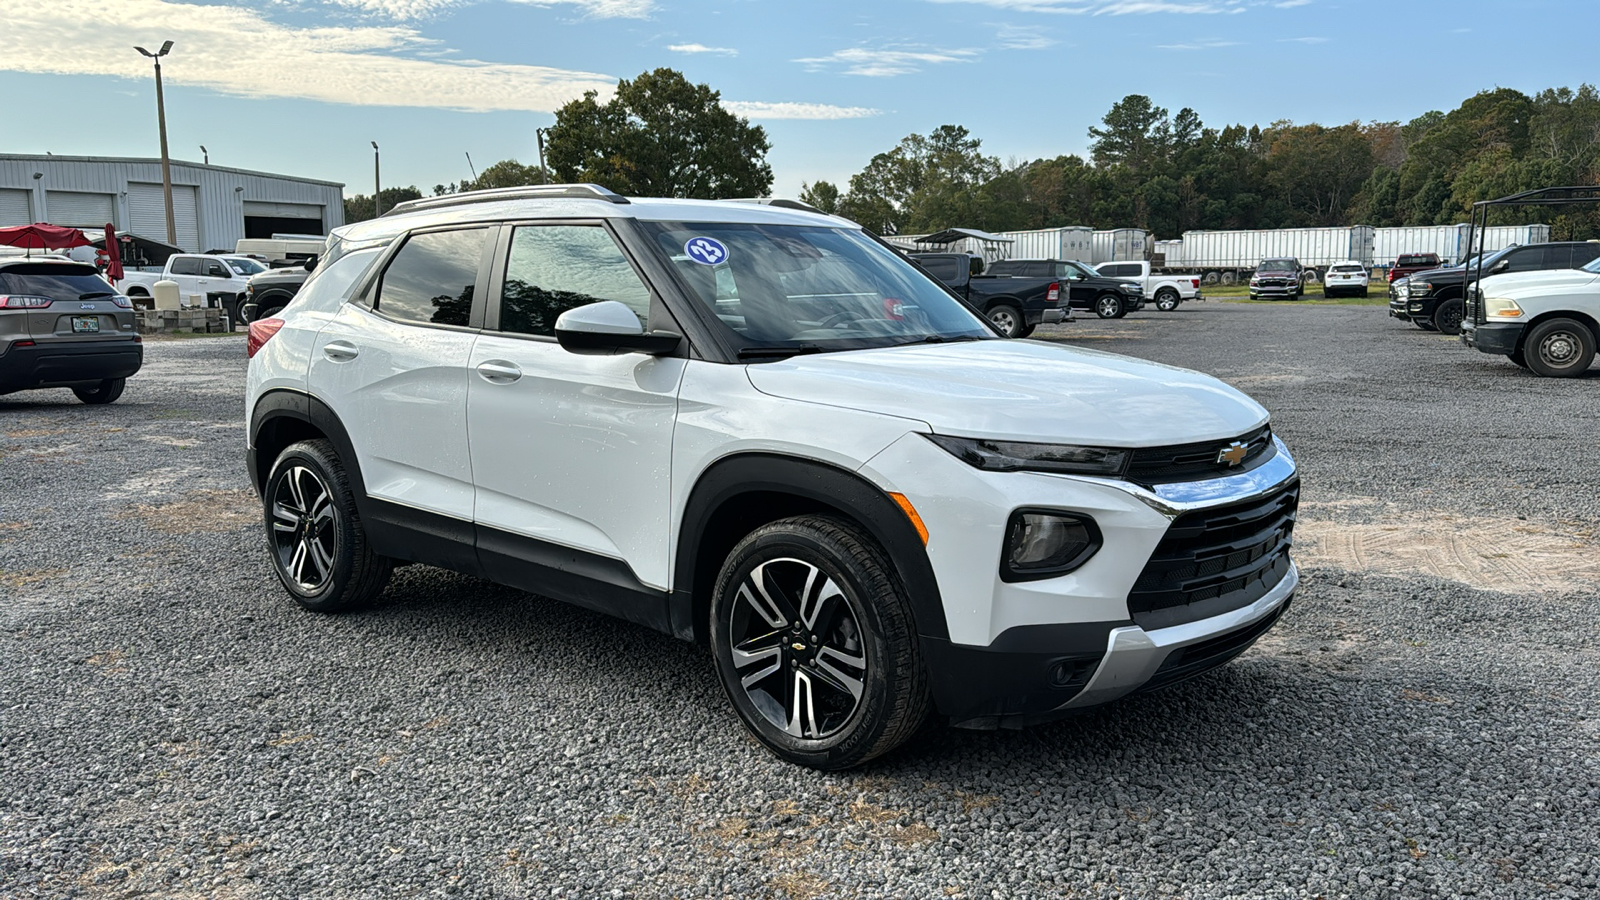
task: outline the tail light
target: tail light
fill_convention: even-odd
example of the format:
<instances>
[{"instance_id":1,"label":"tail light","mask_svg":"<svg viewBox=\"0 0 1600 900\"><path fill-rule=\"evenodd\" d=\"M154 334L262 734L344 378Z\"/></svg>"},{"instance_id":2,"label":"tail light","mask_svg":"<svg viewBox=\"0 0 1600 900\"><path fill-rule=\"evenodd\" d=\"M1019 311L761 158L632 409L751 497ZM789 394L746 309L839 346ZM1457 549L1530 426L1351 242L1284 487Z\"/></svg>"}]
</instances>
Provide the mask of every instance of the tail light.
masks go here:
<instances>
[{"instance_id":1,"label":"tail light","mask_svg":"<svg viewBox=\"0 0 1600 900\"><path fill-rule=\"evenodd\" d=\"M36 342L28 339L21 340L18 340L11 343L11 348L23 348L36 346Z\"/></svg>"},{"instance_id":2,"label":"tail light","mask_svg":"<svg viewBox=\"0 0 1600 900\"><path fill-rule=\"evenodd\" d=\"M124 295L116 295L110 298L114 305L122 309L132 309L133 305L130 298Z\"/></svg>"},{"instance_id":3,"label":"tail light","mask_svg":"<svg viewBox=\"0 0 1600 900\"><path fill-rule=\"evenodd\" d=\"M259 351L284 325L285 321L279 318L266 318L250 323L248 330L247 343L247 358L253 358Z\"/></svg>"},{"instance_id":4,"label":"tail light","mask_svg":"<svg viewBox=\"0 0 1600 900\"><path fill-rule=\"evenodd\" d=\"M1390 283L1395 280L1397 273L1395 269L1391 268L1387 273L1387 279Z\"/></svg>"},{"instance_id":5,"label":"tail light","mask_svg":"<svg viewBox=\"0 0 1600 900\"><path fill-rule=\"evenodd\" d=\"M1198 289L1200 286L1200 278L1191 278L1191 283L1193 288Z\"/></svg>"},{"instance_id":6,"label":"tail light","mask_svg":"<svg viewBox=\"0 0 1600 900\"><path fill-rule=\"evenodd\" d=\"M30 295L0 295L0 308L7 309L42 309L50 307L53 300L47 297Z\"/></svg>"},{"instance_id":7,"label":"tail light","mask_svg":"<svg viewBox=\"0 0 1600 900\"><path fill-rule=\"evenodd\" d=\"M1059 302L1060 294L1060 286L1059 282L1052 282L1048 287L1046 297L1047 303L1054 303Z\"/></svg>"}]
</instances>

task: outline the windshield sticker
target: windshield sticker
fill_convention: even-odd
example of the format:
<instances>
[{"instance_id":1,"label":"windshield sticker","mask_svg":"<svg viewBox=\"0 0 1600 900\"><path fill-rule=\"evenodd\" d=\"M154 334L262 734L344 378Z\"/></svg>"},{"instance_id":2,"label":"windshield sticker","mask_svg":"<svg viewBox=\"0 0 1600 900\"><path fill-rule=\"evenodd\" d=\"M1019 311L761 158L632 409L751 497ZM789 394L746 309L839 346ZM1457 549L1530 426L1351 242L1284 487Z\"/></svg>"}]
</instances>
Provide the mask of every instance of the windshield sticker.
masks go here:
<instances>
[{"instance_id":1,"label":"windshield sticker","mask_svg":"<svg viewBox=\"0 0 1600 900\"><path fill-rule=\"evenodd\" d=\"M685 253L692 261L702 265L715 266L726 262L728 255L728 251L724 244L712 237L692 237L684 246Z\"/></svg>"}]
</instances>

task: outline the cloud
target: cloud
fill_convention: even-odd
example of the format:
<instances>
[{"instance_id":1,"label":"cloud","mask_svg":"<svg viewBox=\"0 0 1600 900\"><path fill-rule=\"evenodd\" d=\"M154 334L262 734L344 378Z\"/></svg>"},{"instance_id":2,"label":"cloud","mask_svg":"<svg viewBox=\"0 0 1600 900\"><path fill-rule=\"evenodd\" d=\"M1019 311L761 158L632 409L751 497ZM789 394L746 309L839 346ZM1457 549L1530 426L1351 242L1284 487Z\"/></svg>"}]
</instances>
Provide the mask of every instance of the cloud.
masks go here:
<instances>
[{"instance_id":1,"label":"cloud","mask_svg":"<svg viewBox=\"0 0 1600 900\"><path fill-rule=\"evenodd\" d=\"M861 107L844 107L822 104L791 102L723 101L721 105L736 115L752 119L823 120L857 119L881 115L881 110Z\"/></svg>"},{"instance_id":2,"label":"cloud","mask_svg":"<svg viewBox=\"0 0 1600 900\"><path fill-rule=\"evenodd\" d=\"M1294 42L1308 44L1319 44L1328 42L1329 38L1317 36L1311 36L1309 37L1304 37L1286 38L1278 39L1278 42Z\"/></svg>"},{"instance_id":3,"label":"cloud","mask_svg":"<svg viewBox=\"0 0 1600 900\"><path fill-rule=\"evenodd\" d=\"M478 0L331 0L339 5L401 21L428 17L455 8L471 4ZM597 18L646 18L654 9L654 0L510 0L525 5L548 6L578 6L588 15Z\"/></svg>"},{"instance_id":4,"label":"cloud","mask_svg":"<svg viewBox=\"0 0 1600 900\"><path fill-rule=\"evenodd\" d=\"M1036 29L1019 27L1011 25L1002 24L997 27L997 39L1002 49L1030 50L1043 49L1057 45L1058 41L1040 34Z\"/></svg>"},{"instance_id":5,"label":"cloud","mask_svg":"<svg viewBox=\"0 0 1600 900\"><path fill-rule=\"evenodd\" d=\"M1157 49L1178 50L1197 50L1214 49L1238 46L1241 42L1216 39L1173 44L1157 45Z\"/></svg>"},{"instance_id":6,"label":"cloud","mask_svg":"<svg viewBox=\"0 0 1600 900\"><path fill-rule=\"evenodd\" d=\"M890 77L918 72L924 65L958 62L972 62L979 56L978 51L969 49L880 49L857 47L837 51L825 57L801 58L793 61L805 64L812 72L837 67L841 68L844 74L871 77Z\"/></svg>"},{"instance_id":7,"label":"cloud","mask_svg":"<svg viewBox=\"0 0 1600 900\"><path fill-rule=\"evenodd\" d=\"M1165 13L1182 14L1228 14L1245 12L1244 0L1181 0L1177 3L1170 0L927 0L936 3L975 3L1016 12L1049 13L1075 15L1124 15Z\"/></svg>"},{"instance_id":8,"label":"cloud","mask_svg":"<svg viewBox=\"0 0 1600 900\"><path fill-rule=\"evenodd\" d=\"M1313 0L1282 0L1282 2L1278 2L1273 5L1277 8L1286 9L1299 7L1309 5Z\"/></svg>"},{"instance_id":9,"label":"cloud","mask_svg":"<svg viewBox=\"0 0 1600 900\"><path fill-rule=\"evenodd\" d=\"M667 50L674 52L688 54L712 54L728 56L737 56L739 51L732 48L711 47L697 43L667 45Z\"/></svg>"},{"instance_id":10,"label":"cloud","mask_svg":"<svg viewBox=\"0 0 1600 900\"><path fill-rule=\"evenodd\" d=\"M130 49L134 45L156 46L168 38L178 42L162 71L167 83L202 87L237 96L303 99L351 105L449 108L470 111L514 110L550 112L591 89L608 98L617 82L614 76L537 66L457 59L426 59L421 54L441 48L412 28L400 25L296 28L267 21L258 11L234 6L203 5L163 0L52 0L48 3L7 4L4 28L0 28L0 71L149 79L149 63Z\"/></svg>"}]
</instances>

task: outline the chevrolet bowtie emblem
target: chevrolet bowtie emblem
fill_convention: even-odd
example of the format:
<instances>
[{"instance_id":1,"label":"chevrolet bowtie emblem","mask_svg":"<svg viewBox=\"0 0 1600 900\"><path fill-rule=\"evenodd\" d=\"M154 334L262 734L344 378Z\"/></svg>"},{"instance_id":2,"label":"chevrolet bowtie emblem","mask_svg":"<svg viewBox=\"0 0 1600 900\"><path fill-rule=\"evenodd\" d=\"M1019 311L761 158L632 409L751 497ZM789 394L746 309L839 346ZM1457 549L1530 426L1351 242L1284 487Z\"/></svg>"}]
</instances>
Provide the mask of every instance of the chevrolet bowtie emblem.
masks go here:
<instances>
[{"instance_id":1,"label":"chevrolet bowtie emblem","mask_svg":"<svg viewBox=\"0 0 1600 900\"><path fill-rule=\"evenodd\" d=\"M1237 466L1242 463L1248 452L1248 446L1236 441L1218 451L1216 463L1232 466Z\"/></svg>"}]
</instances>

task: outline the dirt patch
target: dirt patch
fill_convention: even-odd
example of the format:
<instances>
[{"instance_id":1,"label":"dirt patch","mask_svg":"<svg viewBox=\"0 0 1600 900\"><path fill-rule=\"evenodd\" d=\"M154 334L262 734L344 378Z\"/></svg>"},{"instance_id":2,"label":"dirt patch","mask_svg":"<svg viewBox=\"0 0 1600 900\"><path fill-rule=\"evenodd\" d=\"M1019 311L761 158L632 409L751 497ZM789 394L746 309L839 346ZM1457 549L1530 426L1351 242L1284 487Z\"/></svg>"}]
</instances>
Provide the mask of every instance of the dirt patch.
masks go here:
<instances>
[{"instance_id":1,"label":"dirt patch","mask_svg":"<svg viewBox=\"0 0 1600 900\"><path fill-rule=\"evenodd\" d=\"M190 534L232 531L251 525L259 524L261 514L257 499L251 492L243 490L201 490L187 493L179 500L168 504L137 505L121 514L119 518L137 519L153 530L171 534Z\"/></svg>"},{"instance_id":2,"label":"dirt patch","mask_svg":"<svg viewBox=\"0 0 1600 900\"><path fill-rule=\"evenodd\" d=\"M65 574L67 569L51 569L10 571L0 570L0 585L15 591L25 590L53 580Z\"/></svg>"},{"instance_id":3,"label":"dirt patch","mask_svg":"<svg viewBox=\"0 0 1600 900\"><path fill-rule=\"evenodd\" d=\"M1429 510L1402 510L1376 500L1344 500L1305 504L1295 530L1295 556L1302 565L1324 566L1368 573L1399 575L1425 574L1464 583L1476 588L1514 593L1535 593L1600 589L1600 545L1593 526L1576 523L1547 524L1503 517L1451 515ZM1369 511L1359 522L1335 521L1339 511L1351 511L1363 507Z\"/></svg>"}]
</instances>

